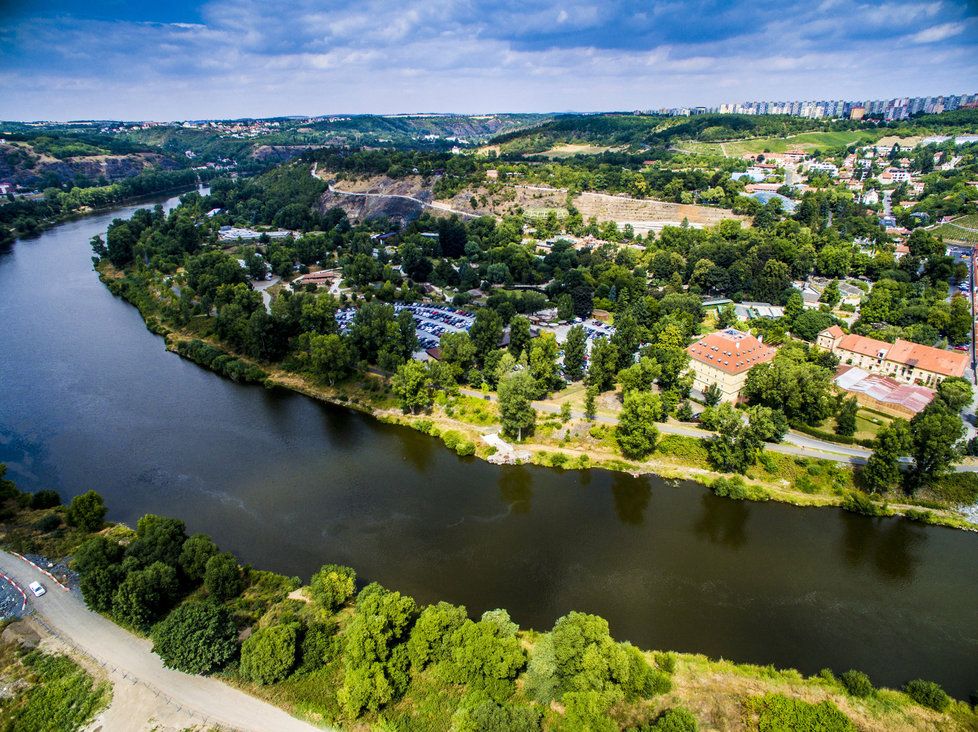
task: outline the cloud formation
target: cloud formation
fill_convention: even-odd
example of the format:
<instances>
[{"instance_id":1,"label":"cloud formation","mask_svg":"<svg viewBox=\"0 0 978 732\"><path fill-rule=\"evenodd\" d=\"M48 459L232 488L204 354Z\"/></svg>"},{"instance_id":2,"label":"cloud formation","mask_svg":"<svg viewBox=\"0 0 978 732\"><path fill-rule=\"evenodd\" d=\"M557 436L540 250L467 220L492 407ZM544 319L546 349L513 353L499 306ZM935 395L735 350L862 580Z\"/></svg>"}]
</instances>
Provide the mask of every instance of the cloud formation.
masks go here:
<instances>
[{"instance_id":1,"label":"cloud formation","mask_svg":"<svg viewBox=\"0 0 978 732\"><path fill-rule=\"evenodd\" d=\"M211 0L205 3L171 2L160 8L107 0L34 0L7 11L0 27L0 119L126 118L165 119L369 112L442 111L472 112L637 109L755 99L863 98L969 92L978 89L978 8L967 0L848 2L844 0L733 0L398 0Z\"/></svg>"}]
</instances>

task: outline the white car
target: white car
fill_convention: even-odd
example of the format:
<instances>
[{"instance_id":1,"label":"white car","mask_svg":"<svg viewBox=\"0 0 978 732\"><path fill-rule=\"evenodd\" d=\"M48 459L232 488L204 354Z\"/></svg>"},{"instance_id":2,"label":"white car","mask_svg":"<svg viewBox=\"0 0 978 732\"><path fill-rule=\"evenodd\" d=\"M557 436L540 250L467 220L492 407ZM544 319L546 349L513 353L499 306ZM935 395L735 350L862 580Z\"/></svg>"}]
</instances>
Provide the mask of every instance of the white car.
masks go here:
<instances>
[{"instance_id":1,"label":"white car","mask_svg":"<svg viewBox=\"0 0 978 732\"><path fill-rule=\"evenodd\" d=\"M38 582L34 581L29 584L29 588L33 593L37 597L43 596L46 592L45 588Z\"/></svg>"}]
</instances>

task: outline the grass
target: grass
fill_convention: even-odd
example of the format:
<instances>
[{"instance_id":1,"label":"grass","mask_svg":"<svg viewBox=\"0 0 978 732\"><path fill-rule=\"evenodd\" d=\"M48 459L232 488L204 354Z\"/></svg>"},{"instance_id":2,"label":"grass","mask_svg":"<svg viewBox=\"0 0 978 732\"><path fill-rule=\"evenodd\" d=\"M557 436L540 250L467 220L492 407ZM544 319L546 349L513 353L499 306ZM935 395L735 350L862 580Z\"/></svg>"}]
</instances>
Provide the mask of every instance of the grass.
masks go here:
<instances>
[{"instance_id":1,"label":"grass","mask_svg":"<svg viewBox=\"0 0 978 732\"><path fill-rule=\"evenodd\" d=\"M693 152L725 155L729 157L740 157L746 154L756 154L765 152L782 153L796 149L808 152L845 147L853 144L873 142L879 136L871 132L847 131L835 131L833 132L807 132L785 138L768 137L722 143L705 143L695 142L685 143L683 147Z\"/></svg>"},{"instance_id":2,"label":"grass","mask_svg":"<svg viewBox=\"0 0 978 732\"><path fill-rule=\"evenodd\" d=\"M5 687L16 689L16 693L0 702L0 728L5 732L47 732L53 730L74 730L83 727L107 704L111 696L109 683L98 682L76 663L65 656L50 655L37 650L24 653L12 645L4 645L0 651L0 661L4 667L0 673Z\"/></svg>"}]
</instances>

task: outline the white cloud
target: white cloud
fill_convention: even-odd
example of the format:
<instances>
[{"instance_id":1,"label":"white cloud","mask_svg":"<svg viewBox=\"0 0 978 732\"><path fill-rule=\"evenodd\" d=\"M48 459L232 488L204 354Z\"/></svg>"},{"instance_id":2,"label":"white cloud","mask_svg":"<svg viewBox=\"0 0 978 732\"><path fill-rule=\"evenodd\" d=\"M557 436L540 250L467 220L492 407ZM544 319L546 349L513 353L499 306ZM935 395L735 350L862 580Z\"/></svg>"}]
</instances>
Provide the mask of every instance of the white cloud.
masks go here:
<instances>
[{"instance_id":1,"label":"white cloud","mask_svg":"<svg viewBox=\"0 0 978 732\"><path fill-rule=\"evenodd\" d=\"M928 28L912 35L911 40L917 43L933 43L945 40L960 34L965 30L965 24L962 22L946 23Z\"/></svg>"}]
</instances>

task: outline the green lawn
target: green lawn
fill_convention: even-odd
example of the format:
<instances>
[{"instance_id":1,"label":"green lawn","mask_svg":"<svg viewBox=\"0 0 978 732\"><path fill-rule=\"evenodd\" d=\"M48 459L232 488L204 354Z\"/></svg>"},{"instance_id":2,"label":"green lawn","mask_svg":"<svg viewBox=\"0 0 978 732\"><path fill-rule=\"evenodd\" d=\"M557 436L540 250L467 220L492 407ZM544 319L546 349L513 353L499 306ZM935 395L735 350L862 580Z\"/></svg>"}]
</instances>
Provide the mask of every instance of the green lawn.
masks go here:
<instances>
[{"instance_id":1,"label":"green lawn","mask_svg":"<svg viewBox=\"0 0 978 732\"><path fill-rule=\"evenodd\" d=\"M755 154L767 151L781 153L796 149L812 152L818 149L829 149L842 147L857 143L867 143L875 141L879 137L877 133L866 131L835 131L833 132L815 132L803 133L785 138L770 137L721 143L707 143L695 142L685 143L683 146L694 152L721 154L731 157L739 157L745 154Z\"/></svg>"}]
</instances>

